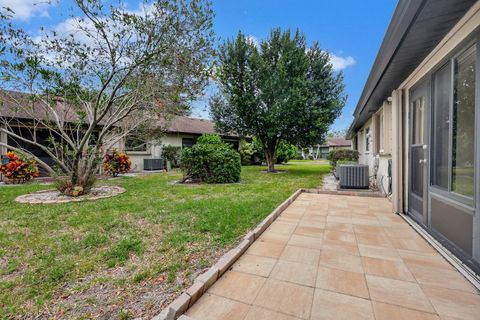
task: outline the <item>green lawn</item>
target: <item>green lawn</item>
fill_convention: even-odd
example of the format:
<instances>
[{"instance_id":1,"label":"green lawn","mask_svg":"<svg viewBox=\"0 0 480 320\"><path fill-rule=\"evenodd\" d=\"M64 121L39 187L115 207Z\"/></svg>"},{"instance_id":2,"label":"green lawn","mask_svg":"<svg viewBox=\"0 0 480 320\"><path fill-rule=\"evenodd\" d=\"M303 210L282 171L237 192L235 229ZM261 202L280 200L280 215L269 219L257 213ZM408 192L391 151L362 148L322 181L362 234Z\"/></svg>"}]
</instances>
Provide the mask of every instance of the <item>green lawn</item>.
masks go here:
<instances>
[{"instance_id":1,"label":"green lawn","mask_svg":"<svg viewBox=\"0 0 480 320\"><path fill-rule=\"evenodd\" d=\"M291 164L278 167L288 172L276 174L261 173L262 167L244 167L240 184L219 185L180 185L172 183L181 177L179 173L157 174L140 177L127 177L107 182L124 186L127 192L115 198L79 203L44 205L27 205L14 202L15 197L29 192L52 187L37 185L0 187L0 319L22 315L31 316L78 318L129 318L155 314L182 289L190 284L193 278L209 266L223 253L298 188L320 186L321 176L329 171L328 165L310 164Z\"/></svg>"},{"instance_id":2,"label":"green lawn","mask_svg":"<svg viewBox=\"0 0 480 320\"><path fill-rule=\"evenodd\" d=\"M299 159L294 159L296 160L291 160L290 159L289 164L329 164L329 161L326 159L311 160L309 159L305 160Z\"/></svg>"}]
</instances>

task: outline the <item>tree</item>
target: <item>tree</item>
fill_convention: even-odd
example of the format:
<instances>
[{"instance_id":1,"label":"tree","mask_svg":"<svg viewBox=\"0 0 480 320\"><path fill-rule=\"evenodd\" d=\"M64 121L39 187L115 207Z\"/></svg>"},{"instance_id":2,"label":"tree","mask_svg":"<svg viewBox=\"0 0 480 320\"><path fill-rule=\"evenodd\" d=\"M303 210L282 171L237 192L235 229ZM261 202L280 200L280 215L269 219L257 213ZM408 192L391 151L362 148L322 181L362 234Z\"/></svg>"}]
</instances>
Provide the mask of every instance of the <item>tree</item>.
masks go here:
<instances>
[{"instance_id":1,"label":"tree","mask_svg":"<svg viewBox=\"0 0 480 320\"><path fill-rule=\"evenodd\" d=\"M219 84L219 93L212 97L210 105L212 115L218 129L223 132L233 131L246 136L257 136L264 148L269 172L274 171L274 163L275 151L280 141L296 145L310 145L321 141L331 124L341 112L346 100L344 93L343 78L341 73L335 73L329 59L329 55L320 49L317 43L308 48L304 36L298 29L293 36L289 30L283 32L279 29L274 29L267 40L260 43L258 47L240 32L235 40L229 40L220 45L218 66L216 74Z\"/></svg>"},{"instance_id":2,"label":"tree","mask_svg":"<svg viewBox=\"0 0 480 320\"><path fill-rule=\"evenodd\" d=\"M50 157L63 174L67 174L70 185L84 188L90 185L100 165L103 154L128 135L144 133L150 137L158 133L159 119L168 119L171 115L188 111L188 102L202 91L208 80L213 40L211 3L207 0L159 0L142 2L139 10L134 12L126 10L126 3L119 1L112 5L100 0L75 0L72 12L80 12L81 16L71 16L61 30L45 30L41 37L32 37L23 30L14 27L8 16L11 10L4 10L0 16L0 87L16 91L2 90L1 103L15 104L15 114L0 116L0 129L19 144L0 144L12 150L21 149L28 154L28 148L22 147L24 143L39 149ZM48 131L48 143L38 141L35 133L40 130ZM34 158L55 178L59 173L37 157ZM31 120L26 124L24 120L19 121L16 113ZM19 125L28 128L27 133L16 130Z\"/></svg>"}]
</instances>

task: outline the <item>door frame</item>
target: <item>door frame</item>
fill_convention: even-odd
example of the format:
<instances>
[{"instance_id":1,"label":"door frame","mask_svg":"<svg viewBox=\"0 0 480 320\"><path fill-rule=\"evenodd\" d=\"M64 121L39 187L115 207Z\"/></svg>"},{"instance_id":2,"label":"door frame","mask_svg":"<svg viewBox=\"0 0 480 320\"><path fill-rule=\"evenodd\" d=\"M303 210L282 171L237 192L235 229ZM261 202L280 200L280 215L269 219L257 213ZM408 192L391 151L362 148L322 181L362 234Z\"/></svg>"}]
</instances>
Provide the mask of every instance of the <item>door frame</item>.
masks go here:
<instances>
[{"instance_id":1,"label":"door frame","mask_svg":"<svg viewBox=\"0 0 480 320\"><path fill-rule=\"evenodd\" d=\"M429 200L430 163L430 134L431 104L431 91L429 78L425 78L419 81L418 81L416 85L409 89L408 96L408 139L407 150L409 162L408 167L408 199L409 197L407 211L417 222L427 226L430 224ZM423 154L423 193L421 198L412 191L412 185L414 180L412 179L413 169L412 151L413 133L414 128L412 124L414 115L413 110L413 103L422 95L424 99L423 124L423 142L422 146ZM411 208L413 198L421 199L422 203L422 212L417 212Z\"/></svg>"}]
</instances>

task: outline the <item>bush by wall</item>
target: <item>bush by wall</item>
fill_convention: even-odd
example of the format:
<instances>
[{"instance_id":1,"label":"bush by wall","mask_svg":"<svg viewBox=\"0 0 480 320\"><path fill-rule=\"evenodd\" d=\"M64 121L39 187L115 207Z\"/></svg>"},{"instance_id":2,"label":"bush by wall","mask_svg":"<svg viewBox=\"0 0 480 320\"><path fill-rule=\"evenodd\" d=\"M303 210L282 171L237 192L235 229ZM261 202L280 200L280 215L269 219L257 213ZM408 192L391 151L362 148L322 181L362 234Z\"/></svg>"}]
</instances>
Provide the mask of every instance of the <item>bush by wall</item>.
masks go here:
<instances>
[{"instance_id":1,"label":"bush by wall","mask_svg":"<svg viewBox=\"0 0 480 320\"><path fill-rule=\"evenodd\" d=\"M331 162L332 166L336 167L338 161L346 161L357 162L359 157L359 154L357 150L347 149L337 149L329 152L328 156L327 154L327 159Z\"/></svg>"},{"instance_id":2,"label":"bush by wall","mask_svg":"<svg viewBox=\"0 0 480 320\"><path fill-rule=\"evenodd\" d=\"M184 177L183 181L187 181L211 183L231 183L240 181L241 165L240 154L231 148L228 144L224 143L218 135L214 135L204 134L198 139L196 144L190 148L183 149L181 157L181 162L180 166L182 170Z\"/></svg>"},{"instance_id":3,"label":"bush by wall","mask_svg":"<svg viewBox=\"0 0 480 320\"><path fill-rule=\"evenodd\" d=\"M165 160L169 162L172 168L175 168L179 166L181 148L182 147L170 145L166 145L162 147L162 156Z\"/></svg>"}]
</instances>

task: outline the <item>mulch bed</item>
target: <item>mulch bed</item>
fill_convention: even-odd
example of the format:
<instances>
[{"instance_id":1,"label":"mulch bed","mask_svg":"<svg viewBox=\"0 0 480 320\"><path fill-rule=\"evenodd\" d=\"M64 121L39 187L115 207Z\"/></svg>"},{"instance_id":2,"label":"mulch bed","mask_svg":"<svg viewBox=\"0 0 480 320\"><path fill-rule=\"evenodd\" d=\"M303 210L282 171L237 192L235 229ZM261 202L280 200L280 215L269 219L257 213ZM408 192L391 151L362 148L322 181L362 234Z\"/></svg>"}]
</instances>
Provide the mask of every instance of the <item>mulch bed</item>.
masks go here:
<instances>
[{"instance_id":1,"label":"mulch bed","mask_svg":"<svg viewBox=\"0 0 480 320\"><path fill-rule=\"evenodd\" d=\"M126 191L124 188L117 186L101 186L92 188L89 194L76 197L72 197L61 194L58 190L54 189L44 190L27 194L26 195L18 196L15 200L20 203L41 204L65 203L70 202L76 202L90 200L94 200L113 197L123 193Z\"/></svg>"}]
</instances>

